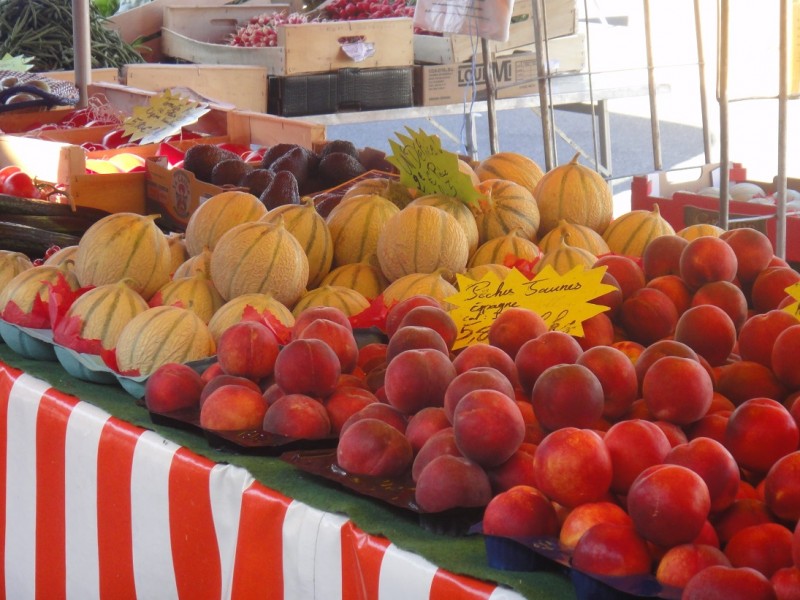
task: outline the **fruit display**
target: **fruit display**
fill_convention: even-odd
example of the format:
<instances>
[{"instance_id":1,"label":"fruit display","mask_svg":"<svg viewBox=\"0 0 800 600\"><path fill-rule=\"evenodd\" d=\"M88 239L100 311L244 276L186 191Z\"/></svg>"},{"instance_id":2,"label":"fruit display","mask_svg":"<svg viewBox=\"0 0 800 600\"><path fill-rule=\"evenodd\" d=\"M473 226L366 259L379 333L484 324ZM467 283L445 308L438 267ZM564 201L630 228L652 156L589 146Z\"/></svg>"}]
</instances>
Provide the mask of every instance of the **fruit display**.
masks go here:
<instances>
[{"instance_id":1,"label":"fruit display","mask_svg":"<svg viewBox=\"0 0 800 600\"><path fill-rule=\"evenodd\" d=\"M141 399L153 415L179 420L229 440L243 453L257 445L279 454L293 441L292 465L335 480L386 502L389 494L420 516L468 515L490 541L505 540L519 552L537 553L545 540L573 570L596 578L642 578L664 598L739 585L780 594L797 582L800 505L800 379L796 365L800 331L797 309L800 274L775 255L768 237L754 229L673 231L656 211L631 211L612 218L606 189L574 162L525 180L526 158L506 154L471 167L481 199L474 204L405 187L390 173L376 183L354 182L327 210L301 188L315 175L302 175L283 202L234 188L207 199L191 216L185 234L164 234L151 217L121 213L101 218L80 239L73 257L60 266L34 265L15 253L0 254L0 317L11 323L52 329L57 343L101 357L119 373L146 377ZM458 346L463 329L453 310L465 273L478 283L486 273L501 279L516 269L528 280L543 273L602 272L604 287L593 301L607 309L584 319L582 336L559 330L534 310L509 303L492 318L484 342ZM264 153L287 167L345 152L314 153L285 147ZM109 307L133 294L128 314Z\"/></svg>"}]
</instances>

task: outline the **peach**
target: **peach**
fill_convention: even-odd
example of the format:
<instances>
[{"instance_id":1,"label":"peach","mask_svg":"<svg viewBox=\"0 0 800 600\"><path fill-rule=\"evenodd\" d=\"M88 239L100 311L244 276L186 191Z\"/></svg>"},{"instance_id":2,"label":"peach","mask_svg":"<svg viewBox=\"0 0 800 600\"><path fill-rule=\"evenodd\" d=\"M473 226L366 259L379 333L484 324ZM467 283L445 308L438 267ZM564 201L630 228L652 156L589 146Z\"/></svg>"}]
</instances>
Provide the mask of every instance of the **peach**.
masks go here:
<instances>
[{"instance_id":1,"label":"peach","mask_svg":"<svg viewBox=\"0 0 800 600\"><path fill-rule=\"evenodd\" d=\"M730 229L719 236L732 248L737 259L737 278L744 283L751 283L760 272L767 268L774 254L774 250L770 239L763 233L752 228L745 227Z\"/></svg>"},{"instance_id":2,"label":"peach","mask_svg":"<svg viewBox=\"0 0 800 600\"><path fill-rule=\"evenodd\" d=\"M724 552L734 567L746 567L753 568L769 578L779 569L793 566L792 551L792 531L783 525L776 523L763 523L742 528L733 535L724 548Z\"/></svg>"},{"instance_id":3,"label":"peach","mask_svg":"<svg viewBox=\"0 0 800 600\"><path fill-rule=\"evenodd\" d=\"M663 275L650 280L645 287L659 290L667 296L673 303L679 316L690 307L692 295L691 291L684 281L677 275Z\"/></svg>"},{"instance_id":4,"label":"peach","mask_svg":"<svg viewBox=\"0 0 800 600\"><path fill-rule=\"evenodd\" d=\"M291 334L292 339L297 339L305 327L316 320L322 319L332 321L352 331L352 326L346 313L342 310L336 307L328 306L313 306L305 309L298 314L292 327Z\"/></svg>"},{"instance_id":5,"label":"peach","mask_svg":"<svg viewBox=\"0 0 800 600\"><path fill-rule=\"evenodd\" d=\"M326 409L330 423L330 429L332 433L336 434L340 433L345 422L353 415L359 412L370 404L378 403L378 398L370 391L359 387L346 385L344 386L337 386L323 401L324 408Z\"/></svg>"},{"instance_id":6,"label":"peach","mask_svg":"<svg viewBox=\"0 0 800 600\"><path fill-rule=\"evenodd\" d=\"M793 393L786 397L784 401L784 406L786 406L799 426L800 428L800 391Z\"/></svg>"},{"instance_id":7,"label":"peach","mask_svg":"<svg viewBox=\"0 0 800 600\"><path fill-rule=\"evenodd\" d=\"M764 501L753 497L742 497L737 499L721 512L712 515L710 520L716 531L721 545L725 546L739 530L754 525L765 523L774 522L774 518L769 511Z\"/></svg>"},{"instance_id":8,"label":"peach","mask_svg":"<svg viewBox=\"0 0 800 600\"><path fill-rule=\"evenodd\" d=\"M384 365L385 367L388 344L383 342L374 342L363 345L359 349L357 365L365 375L376 366Z\"/></svg>"},{"instance_id":9,"label":"peach","mask_svg":"<svg viewBox=\"0 0 800 600\"><path fill-rule=\"evenodd\" d=\"M663 462L664 458L671 449L670 443L663 431L654 423L640 419L621 421L611 426L602 438L608 450L612 460L613 476L610 490L617 494L625 495L636 477L646 468Z\"/></svg>"},{"instance_id":10,"label":"peach","mask_svg":"<svg viewBox=\"0 0 800 600\"><path fill-rule=\"evenodd\" d=\"M672 448L663 460L664 464L676 464L689 468L701 476L708 488L711 501L711 512L716 513L725 509L733 503L739 490L740 480L739 468L733 456L719 441L706 437L696 437L690 441Z\"/></svg>"},{"instance_id":11,"label":"peach","mask_svg":"<svg viewBox=\"0 0 800 600\"><path fill-rule=\"evenodd\" d=\"M443 429L449 429L453 426L448 418L443 407L439 406L427 406L408 417L406 428L406 436L416 454L425 444L431 436Z\"/></svg>"},{"instance_id":12,"label":"peach","mask_svg":"<svg viewBox=\"0 0 800 600\"><path fill-rule=\"evenodd\" d=\"M558 331L548 331L522 345L519 350L514 360L520 386L526 394L530 394L537 379L548 368L555 365L575 363L583 351L577 340L571 335Z\"/></svg>"},{"instance_id":13,"label":"peach","mask_svg":"<svg viewBox=\"0 0 800 600\"><path fill-rule=\"evenodd\" d=\"M699 360L697 353L685 344L671 339L665 339L655 342L648 346L643 350L634 364L638 379L641 387L645 374L652 364L665 356L678 356L695 360Z\"/></svg>"},{"instance_id":14,"label":"peach","mask_svg":"<svg viewBox=\"0 0 800 600\"><path fill-rule=\"evenodd\" d=\"M800 390L800 366L798 366L798 356L800 356L800 321L798 324L791 326L784 330L776 337L771 356L772 368L777 378L791 391Z\"/></svg>"},{"instance_id":15,"label":"peach","mask_svg":"<svg viewBox=\"0 0 800 600\"><path fill-rule=\"evenodd\" d=\"M612 480L612 464L610 454L601 437L594 430L566 427L549 433L538 446L534 459L534 470L538 488L552 500L564 506L572 508L586 502L594 502L606 499Z\"/></svg>"},{"instance_id":16,"label":"peach","mask_svg":"<svg viewBox=\"0 0 800 600\"><path fill-rule=\"evenodd\" d=\"M768 472L764 480L764 500L771 511L780 519L790 522L797 522L800 518L800 451L795 451L778 459Z\"/></svg>"},{"instance_id":17,"label":"peach","mask_svg":"<svg viewBox=\"0 0 800 600\"><path fill-rule=\"evenodd\" d=\"M708 489L703 479L691 469L679 465L661 464L646 468L632 483L626 498L627 509L636 529L643 537L657 546L664 548L691 542L699 535L710 513L710 497Z\"/></svg>"},{"instance_id":18,"label":"peach","mask_svg":"<svg viewBox=\"0 0 800 600\"><path fill-rule=\"evenodd\" d=\"M632 364L636 365L637 362L642 353L645 349L645 346L639 343L628 340L621 340L613 342L612 347L620 351L628 357Z\"/></svg>"},{"instance_id":19,"label":"peach","mask_svg":"<svg viewBox=\"0 0 800 600\"><path fill-rule=\"evenodd\" d=\"M758 362L747 360L738 360L722 366L718 369L717 384L717 389L719 393L726 397L737 407L747 400L758 397L763 397L781 401L786 396L786 390L770 368Z\"/></svg>"},{"instance_id":20,"label":"peach","mask_svg":"<svg viewBox=\"0 0 800 600\"><path fill-rule=\"evenodd\" d=\"M622 417L629 409L638 396L638 381L635 368L629 357L616 347L606 345L594 347L584 351L577 359L576 364L586 367L596 376L601 385L603 392L603 408L602 417L614 421Z\"/></svg>"},{"instance_id":21,"label":"peach","mask_svg":"<svg viewBox=\"0 0 800 600\"><path fill-rule=\"evenodd\" d=\"M501 349L487 344L480 343L461 349L452 361L457 373L461 373L475 367L486 366L495 368L502 372L516 388L519 381L517 369L514 359L513 359Z\"/></svg>"},{"instance_id":22,"label":"peach","mask_svg":"<svg viewBox=\"0 0 800 600\"><path fill-rule=\"evenodd\" d=\"M499 391L505 394L510 398L515 399L515 391L511 383L503 373L492 367L475 367L457 375L450 383L445 391L443 407L448 418L452 423L453 414L458 403L465 394L476 389L491 389Z\"/></svg>"},{"instance_id":23,"label":"peach","mask_svg":"<svg viewBox=\"0 0 800 600\"><path fill-rule=\"evenodd\" d=\"M711 403L713 395L713 383L708 373L699 362L686 358L675 356L664 356L652 364L645 374L642 383L642 396L648 409L657 420L663 420L680 425L687 425L696 421L705 415Z\"/></svg>"},{"instance_id":24,"label":"peach","mask_svg":"<svg viewBox=\"0 0 800 600\"><path fill-rule=\"evenodd\" d=\"M622 507L612 502L606 501L583 503L571 509L564 519L559 534L559 542L566 550L572 550L585 532L595 525L603 523L632 526L632 520Z\"/></svg>"},{"instance_id":25,"label":"peach","mask_svg":"<svg viewBox=\"0 0 800 600\"><path fill-rule=\"evenodd\" d=\"M720 308L731 318L737 332L741 329L748 317L747 299L742 289L730 282L724 281L719 281L706 284L699 288L691 297L691 307L706 304L711 304Z\"/></svg>"},{"instance_id":26,"label":"peach","mask_svg":"<svg viewBox=\"0 0 800 600\"><path fill-rule=\"evenodd\" d=\"M752 315L740 329L738 339L738 348L742 360L751 360L772 368L772 353L775 341L780 333L798 323L797 318L784 310L774 309L761 314Z\"/></svg>"},{"instance_id":27,"label":"peach","mask_svg":"<svg viewBox=\"0 0 800 600\"><path fill-rule=\"evenodd\" d=\"M560 527L555 509L547 497L534 487L527 485L517 485L494 496L484 510L482 525L484 535L489 535L516 538L521 538L539 536L556 536Z\"/></svg>"},{"instance_id":28,"label":"peach","mask_svg":"<svg viewBox=\"0 0 800 600\"><path fill-rule=\"evenodd\" d=\"M317 319L304 327L297 335L296 340L311 339L322 340L334 351L340 362L340 373L345 374L352 373L357 365L359 349L353 330L329 319Z\"/></svg>"},{"instance_id":29,"label":"peach","mask_svg":"<svg viewBox=\"0 0 800 600\"><path fill-rule=\"evenodd\" d=\"M718 366L725 363L733 350L737 337L735 324L727 313L716 305L710 304L701 304L688 309L679 317L674 334L674 339L689 346L699 355L705 358L711 366Z\"/></svg>"},{"instance_id":30,"label":"peach","mask_svg":"<svg viewBox=\"0 0 800 600\"><path fill-rule=\"evenodd\" d=\"M604 294L593 299L591 303L608 307L609 309L608 313L612 320L616 317L619 307L623 300L623 293L621 288L615 277L606 269L601 279L601 283L612 286L612 289Z\"/></svg>"},{"instance_id":31,"label":"peach","mask_svg":"<svg viewBox=\"0 0 800 600\"><path fill-rule=\"evenodd\" d=\"M678 318L678 312L673 301L665 294L656 288L643 287L630 295L622 304L620 308L620 323L630 339L646 346L673 334Z\"/></svg>"},{"instance_id":32,"label":"peach","mask_svg":"<svg viewBox=\"0 0 800 600\"><path fill-rule=\"evenodd\" d=\"M508 460L519 447L525 436L525 424L520 411L515 402L504 393L489 389L480 389L469 392L463 396L455 408L452 421L457 446L463 455L485 468L496 466Z\"/></svg>"},{"instance_id":33,"label":"peach","mask_svg":"<svg viewBox=\"0 0 800 600\"><path fill-rule=\"evenodd\" d=\"M407 350L399 354L390 361L386 369L384 386L387 402L402 412L411 415L428 406L443 406L444 395L448 385L456 375L456 369L450 358L437 350L424 348Z\"/></svg>"},{"instance_id":34,"label":"peach","mask_svg":"<svg viewBox=\"0 0 800 600\"><path fill-rule=\"evenodd\" d=\"M604 392L599 379L587 367L577 364L560 364L548 368L538 377L531 393L531 403L538 422L546 430L554 430L567 426L585 428L593 426L602 415L604 407Z\"/></svg>"},{"instance_id":35,"label":"peach","mask_svg":"<svg viewBox=\"0 0 800 600\"><path fill-rule=\"evenodd\" d=\"M218 361L214 363L205 368L201 373L201 377L204 383L208 383L211 379L219 375L223 374L222 368Z\"/></svg>"},{"instance_id":36,"label":"peach","mask_svg":"<svg viewBox=\"0 0 800 600\"><path fill-rule=\"evenodd\" d=\"M587 319L582 322L583 336L575 336L583 350L599 346L608 346L614 342L615 331L613 323L606 313L599 313Z\"/></svg>"},{"instance_id":37,"label":"peach","mask_svg":"<svg viewBox=\"0 0 800 600\"><path fill-rule=\"evenodd\" d=\"M520 347L526 342L539 336L548 330L548 326L542 317L534 311L523 307L509 307L502 311L489 327L488 336L489 344L501 349L514 359Z\"/></svg>"},{"instance_id":38,"label":"peach","mask_svg":"<svg viewBox=\"0 0 800 600\"><path fill-rule=\"evenodd\" d=\"M220 386L208 396L203 404L200 414L200 424L202 428L209 430L225 431L261 429L268 407L260 392L244 386L236 385Z\"/></svg>"},{"instance_id":39,"label":"peach","mask_svg":"<svg viewBox=\"0 0 800 600\"><path fill-rule=\"evenodd\" d=\"M526 448L527 444L521 444L519 449L512 454L506 461L495 467L486 469L492 486L493 493L496 494L507 490L517 485L524 485L535 486L535 476L533 464L533 459L535 452L535 446L531 449Z\"/></svg>"},{"instance_id":40,"label":"peach","mask_svg":"<svg viewBox=\"0 0 800 600\"><path fill-rule=\"evenodd\" d=\"M572 568L591 574L617 577L650 574L652 560L646 540L631 526L608 523L601 523L589 528L578 541L573 552L571 562Z\"/></svg>"},{"instance_id":41,"label":"peach","mask_svg":"<svg viewBox=\"0 0 800 600\"><path fill-rule=\"evenodd\" d=\"M762 574L754 569L729 567L724 565L712 565L700 571L690 579L684 588L682 594L683 600L696 600L720 598L727 600L775 600L775 593L769 580Z\"/></svg>"},{"instance_id":42,"label":"peach","mask_svg":"<svg viewBox=\"0 0 800 600\"><path fill-rule=\"evenodd\" d=\"M221 335L217 344L217 358L225 374L246 377L255 381L272 375L274 367L280 348L275 334L264 324L254 321L242 321L230 326Z\"/></svg>"},{"instance_id":43,"label":"peach","mask_svg":"<svg viewBox=\"0 0 800 600\"><path fill-rule=\"evenodd\" d=\"M220 387L227 385L240 385L261 393L261 389L257 383L248 378L224 374L224 373L214 377L204 385L199 400L199 405L201 408L210 394Z\"/></svg>"},{"instance_id":44,"label":"peach","mask_svg":"<svg viewBox=\"0 0 800 600\"><path fill-rule=\"evenodd\" d=\"M653 420L653 424L657 426L666 436L671 448L673 448L678 445L688 442L688 438L682 427L675 424L660 420Z\"/></svg>"},{"instance_id":45,"label":"peach","mask_svg":"<svg viewBox=\"0 0 800 600\"><path fill-rule=\"evenodd\" d=\"M800 437L797 424L787 409L779 402L766 398L754 398L746 401L736 408L729 418L725 434L725 445L734 457L741 468L759 473L766 473L779 458L797 450Z\"/></svg>"},{"instance_id":46,"label":"peach","mask_svg":"<svg viewBox=\"0 0 800 600\"><path fill-rule=\"evenodd\" d=\"M455 435L452 427L447 427L431 434L426 440L416 453L412 465L412 479L416 482L423 468L431 461L438 456L444 454L449 454L455 456L462 456L455 441Z\"/></svg>"},{"instance_id":47,"label":"peach","mask_svg":"<svg viewBox=\"0 0 800 600\"><path fill-rule=\"evenodd\" d=\"M339 358L333 350L326 342L314 338L293 340L282 348L275 363L275 382L288 394L303 394L323 398L334 390L342 372L342 368Z\"/></svg>"},{"instance_id":48,"label":"peach","mask_svg":"<svg viewBox=\"0 0 800 600\"><path fill-rule=\"evenodd\" d=\"M637 290L645 286L646 280L644 272L639 264L631 258L623 255L607 254L598 258L594 263L593 268L604 266L617 282L622 292L623 300L627 299Z\"/></svg>"},{"instance_id":49,"label":"peach","mask_svg":"<svg viewBox=\"0 0 800 600\"><path fill-rule=\"evenodd\" d=\"M432 328L421 326L406 325L398 328L388 342L385 357L388 364L397 355L406 350L427 348L437 350L449 358L449 349L446 343L439 333Z\"/></svg>"},{"instance_id":50,"label":"peach","mask_svg":"<svg viewBox=\"0 0 800 600\"><path fill-rule=\"evenodd\" d=\"M144 395L145 405L149 411L157 413L165 413L182 409L199 407L201 393L205 384L200 374L187 365L179 363L167 363L157 368L148 378L145 384Z\"/></svg>"},{"instance_id":51,"label":"peach","mask_svg":"<svg viewBox=\"0 0 800 600\"><path fill-rule=\"evenodd\" d=\"M406 313L418 306L423 306L442 307L441 303L435 298L431 296L422 294L417 294L404 299L394 304L388 309L385 324L385 331L390 338L393 335Z\"/></svg>"},{"instance_id":52,"label":"peach","mask_svg":"<svg viewBox=\"0 0 800 600\"><path fill-rule=\"evenodd\" d=\"M437 332L441 337L445 343L448 351L452 348L458 335L458 329L453 319L449 313L440 306L418 306L409 310L400 321L397 329L407 326L416 326L427 327Z\"/></svg>"},{"instance_id":53,"label":"peach","mask_svg":"<svg viewBox=\"0 0 800 600\"><path fill-rule=\"evenodd\" d=\"M263 429L270 433L287 437L301 439L321 439L331 434L331 423L325 407L316 399L303 394L286 394L270 405L263 419Z\"/></svg>"},{"instance_id":54,"label":"peach","mask_svg":"<svg viewBox=\"0 0 800 600\"><path fill-rule=\"evenodd\" d=\"M778 600L800 600L800 568L796 567L786 567L776 571L770 579L776 594Z\"/></svg>"},{"instance_id":55,"label":"peach","mask_svg":"<svg viewBox=\"0 0 800 600\"><path fill-rule=\"evenodd\" d=\"M454 508L485 507L492 498L490 482L486 473L478 464L466 458L443 454L433 459L422 469L416 482L415 499L420 509L430 514Z\"/></svg>"},{"instance_id":56,"label":"peach","mask_svg":"<svg viewBox=\"0 0 800 600\"><path fill-rule=\"evenodd\" d=\"M800 273L789 267L769 267L760 272L753 281L750 293L750 304L756 312L763 313L776 309L788 294L785 289L800 281Z\"/></svg>"},{"instance_id":57,"label":"peach","mask_svg":"<svg viewBox=\"0 0 800 600\"><path fill-rule=\"evenodd\" d=\"M413 451L405 435L389 424L379 419L367 418L352 424L340 437L336 452L337 463L343 469L352 474L383 478L399 477L409 469L413 460Z\"/></svg>"},{"instance_id":58,"label":"peach","mask_svg":"<svg viewBox=\"0 0 800 600\"><path fill-rule=\"evenodd\" d=\"M795 565L800 566L800 522L794 527L793 540L793 546L792 550L793 558Z\"/></svg>"},{"instance_id":59,"label":"peach","mask_svg":"<svg viewBox=\"0 0 800 600\"><path fill-rule=\"evenodd\" d=\"M684 588L690 579L704 568L716 565L731 566L730 561L720 549L711 545L690 543L673 546L666 551L659 561L655 574L657 581L663 585L678 588Z\"/></svg>"},{"instance_id":60,"label":"peach","mask_svg":"<svg viewBox=\"0 0 800 600\"><path fill-rule=\"evenodd\" d=\"M285 393L278 384L273 383L265 388L262 395L268 406L272 405L278 398L282 397Z\"/></svg>"},{"instance_id":61,"label":"peach","mask_svg":"<svg viewBox=\"0 0 800 600\"><path fill-rule=\"evenodd\" d=\"M385 422L404 433L407 425L407 420L406 416L393 407L382 402L376 401L368 404L358 411L350 416L343 424L340 429L340 433L344 431L356 421L367 418L374 418Z\"/></svg>"},{"instance_id":62,"label":"peach","mask_svg":"<svg viewBox=\"0 0 800 600\"><path fill-rule=\"evenodd\" d=\"M736 276L738 266L737 257L731 246L721 239L713 236L702 236L690 241L681 254L679 262L680 276L691 289L695 290L707 283L714 281L733 281Z\"/></svg>"},{"instance_id":63,"label":"peach","mask_svg":"<svg viewBox=\"0 0 800 600\"><path fill-rule=\"evenodd\" d=\"M383 390L385 382L385 375L388 364L384 364L375 367L365 374L364 381L368 389L377 395L379 390Z\"/></svg>"},{"instance_id":64,"label":"peach","mask_svg":"<svg viewBox=\"0 0 800 600\"><path fill-rule=\"evenodd\" d=\"M663 275L680 275L680 257L689 240L676 235L662 235L650 241L645 248L642 254L642 268L647 281Z\"/></svg>"}]
</instances>

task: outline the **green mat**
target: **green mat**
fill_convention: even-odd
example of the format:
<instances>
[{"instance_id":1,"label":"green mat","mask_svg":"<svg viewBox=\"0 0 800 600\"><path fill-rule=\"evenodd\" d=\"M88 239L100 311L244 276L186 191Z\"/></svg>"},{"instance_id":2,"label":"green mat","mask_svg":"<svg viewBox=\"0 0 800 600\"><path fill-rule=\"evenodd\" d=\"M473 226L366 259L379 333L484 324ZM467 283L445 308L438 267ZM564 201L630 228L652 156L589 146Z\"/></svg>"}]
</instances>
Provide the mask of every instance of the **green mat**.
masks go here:
<instances>
[{"instance_id":1,"label":"green mat","mask_svg":"<svg viewBox=\"0 0 800 600\"><path fill-rule=\"evenodd\" d=\"M435 533L422 527L416 515L356 494L329 482L305 473L277 458L243 455L214 450L200 433L154 424L145 409L137 405L133 397L116 385L100 385L78 380L66 373L59 363L25 359L0 342L0 360L47 382L55 388L84 400L127 422L154 431L168 439L216 462L229 463L246 469L260 482L269 488L321 510L347 515L357 526L368 533L385 537L400 548L413 552L449 571L506 585L530 599L551 599L576 598L575 590L567 577L559 573L541 572L516 572L496 570L488 566L483 539L479 536L456 537Z\"/></svg>"}]
</instances>

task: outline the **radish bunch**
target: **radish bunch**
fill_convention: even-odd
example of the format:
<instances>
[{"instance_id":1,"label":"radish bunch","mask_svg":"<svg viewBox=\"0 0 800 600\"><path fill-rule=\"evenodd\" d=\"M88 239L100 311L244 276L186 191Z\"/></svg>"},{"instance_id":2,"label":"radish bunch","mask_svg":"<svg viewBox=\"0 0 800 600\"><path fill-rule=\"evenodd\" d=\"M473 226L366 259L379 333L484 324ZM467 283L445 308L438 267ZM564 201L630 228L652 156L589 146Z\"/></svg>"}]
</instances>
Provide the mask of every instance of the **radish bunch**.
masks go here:
<instances>
[{"instance_id":1,"label":"radish bunch","mask_svg":"<svg viewBox=\"0 0 800 600\"><path fill-rule=\"evenodd\" d=\"M413 17L414 11L414 5L407 5L406 0L335 0L325 7L328 17L333 20L359 20L398 17Z\"/></svg>"},{"instance_id":2,"label":"radish bunch","mask_svg":"<svg viewBox=\"0 0 800 600\"><path fill-rule=\"evenodd\" d=\"M251 17L247 25L238 28L229 40L229 45L241 47L272 47L277 46L277 29L278 25L307 23L309 19L306 15L298 12L290 13L280 12L278 13L264 13Z\"/></svg>"}]
</instances>

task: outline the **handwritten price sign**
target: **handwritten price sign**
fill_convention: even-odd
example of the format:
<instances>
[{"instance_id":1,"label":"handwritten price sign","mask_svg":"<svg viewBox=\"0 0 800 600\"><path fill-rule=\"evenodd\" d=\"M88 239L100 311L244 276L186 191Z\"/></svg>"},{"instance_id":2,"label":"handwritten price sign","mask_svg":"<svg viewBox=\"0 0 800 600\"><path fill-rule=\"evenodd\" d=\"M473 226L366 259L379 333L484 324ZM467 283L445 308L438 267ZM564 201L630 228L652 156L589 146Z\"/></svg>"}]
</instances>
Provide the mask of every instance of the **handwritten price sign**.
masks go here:
<instances>
[{"instance_id":1,"label":"handwritten price sign","mask_svg":"<svg viewBox=\"0 0 800 600\"><path fill-rule=\"evenodd\" d=\"M157 143L169 136L180 132L181 128L195 122L211 109L192 100L171 94L169 89L162 93L151 98L148 106L138 106L133 108L133 114L123 121L125 135L131 135L131 141L138 141L142 144Z\"/></svg>"},{"instance_id":2,"label":"handwritten price sign","mask_svg":"<svg viewBox=\"0 0 800 600\"><path fill-rule=\"evenodd\" d=\"M449 312L458 326L459 332L453 350L477 343L487 343L489 328L496 318L509 307L520 307L532 310L541 316L548 325L550 330L562 331L571 335L583 336L583 321L609 308L589 301L611 291L614 287L601 282L605 267L588 270L578 266L562 276L548 265L531 281L515 268L502 280L493 273L489 273L478 282L460 274L456 275L460 293L445 299L457 307Z\"/></svg>"},{"instance_id":3,"label":"handwritten price sign","mask_svg":"<svg viewBox=\"0 0 800 600\"><path fill-rule=\"evenodd\" d=\"M800 319L800 283L796 283L790 286L784 290L796 301L783 309L799 319Z\"/></svg>"},{"instance_id":4,"label":"handwritten price sign","mask_svg":"<svg viewBox=\"0 0 800 600\"><path fill-rule=\"evenodd\" d=\"M424 194L440 194L458 198L466 203L476 202L482 196L475 188L469 176L459 170L458 155L441 149L441 143L438 137L428 135L421 130L416 132L407 127L408 135L396 134L402 144L389 140L393 154L386 159L400 171L400 182L404 185L415 188Z\"/></svg>"}]
</instances>

